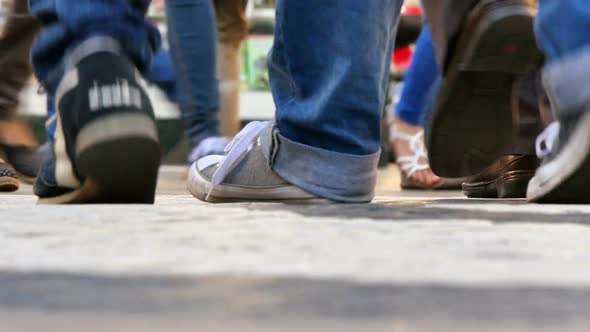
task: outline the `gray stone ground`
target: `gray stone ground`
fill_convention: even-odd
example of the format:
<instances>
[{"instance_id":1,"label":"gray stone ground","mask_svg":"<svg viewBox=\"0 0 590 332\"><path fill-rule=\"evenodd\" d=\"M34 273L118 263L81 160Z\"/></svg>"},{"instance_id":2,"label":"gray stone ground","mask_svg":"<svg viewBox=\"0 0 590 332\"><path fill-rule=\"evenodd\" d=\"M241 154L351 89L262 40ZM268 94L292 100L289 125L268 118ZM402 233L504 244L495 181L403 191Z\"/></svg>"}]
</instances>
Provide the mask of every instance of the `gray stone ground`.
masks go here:
<instances>
[{"instance_id":1,"label":"gray stone ground","mask_svg":"<svg viewBox=\"0 0 590 332\"><path fill-rule=\"evenodd\" d=\"M517 201L466 200L457 192L400 192L395 169L382 171L376 203L368 205L288 206L277 204L250 204L208 205L195 201L184 189L183 168L164 168L156 206L36 206L29 186L0 200L0 331L394 331L590 331L590 206L539 206Z\"/></svg>"}]
</instances>

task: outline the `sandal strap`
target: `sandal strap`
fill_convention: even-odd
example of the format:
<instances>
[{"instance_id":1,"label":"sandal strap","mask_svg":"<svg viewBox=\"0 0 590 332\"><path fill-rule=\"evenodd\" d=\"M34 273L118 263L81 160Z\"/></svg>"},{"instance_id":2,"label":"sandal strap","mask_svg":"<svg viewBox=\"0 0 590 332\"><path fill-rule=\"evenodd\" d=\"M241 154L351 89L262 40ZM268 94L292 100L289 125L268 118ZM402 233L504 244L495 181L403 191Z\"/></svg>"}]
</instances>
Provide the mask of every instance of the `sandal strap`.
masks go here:
<instances>
[{"instance_id":1,"label":"sandal strap","mask_svg":"<svg viewBox=\"0 0 590 332\"><path fill-rule=\"evenodd\" d=\"M416 172L421 171L429 170L430 168L431 167L427 164L411 163L404 164L400 163L400 169L405 173L407 177L412 177Z\"/></svg>"},{"instance_id":2,"label":"sandal strap","mask_svg":"<svg viewBox=\"0 0 590 332\"><path fill-rule=\"evenodd\" d=\"M401 170L409 177L413 176L416 172L430 169L427 152L423 141L424 131L421 130L415 134L408 134L398 129L400 128L393 123L390 127L390 142L392 143L397 140L407 141L409 148L412 153L411 155L397 157L396 160ZM422 160L426 160L426 162L419 162Z\"/></svg>"}]
</instances>

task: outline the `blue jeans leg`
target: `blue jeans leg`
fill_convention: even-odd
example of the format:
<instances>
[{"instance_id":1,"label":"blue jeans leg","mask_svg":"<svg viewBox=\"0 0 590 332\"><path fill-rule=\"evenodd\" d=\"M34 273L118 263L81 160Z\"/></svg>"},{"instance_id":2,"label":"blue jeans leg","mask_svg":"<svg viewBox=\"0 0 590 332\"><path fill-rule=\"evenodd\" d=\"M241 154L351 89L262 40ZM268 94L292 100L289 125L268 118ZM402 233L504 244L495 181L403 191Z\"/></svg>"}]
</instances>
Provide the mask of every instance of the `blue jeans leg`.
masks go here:
<instances>
[{"instance_id":1,"label":"blue jeans leg","mask_svg":"<svg viewBox=\"0 0 590 332\"><path fill-rule=\"evenodd\" d=\"M341 201L360 202L372 200L376 177L376 170L379 154L382 111L385 101L391 55L402 0L373 0L369 1L347 0L278 0L277 5L277 20L274 45L269 58L269 69L272 91L277 109L276 124L278 130L272 131L274 137L268 143L270 163L274 171L290 182L310 192L323 197Z\"/></svg>"},{"instance_id":2,"label":"blue jeans leg","mask_svg":"<svg viewBox=\"0 0 590 332\"><path fill-rule=\"evenodd\" d=\"M40 35L33 48L32 56L35 72L39 80L45 84L49 91L53 91L63 75L65 63L68 52L84 41L96 36L109 37L119 42L124 51L141 71L145 71L149 69L153 52L159 47L160 36L156 28L146 21L145 14L150 1L145 0L29 0L31 12L41 21L45 28Z\"/></svg>"},{"instance_id":3,"label":"blue jeans leg","mask_svg":"<svg viewBox=\"0 0 590 332\"><path fill-rule=\"evenodd\" d=\"M538 42L548 59L548 64L544 67L543 77L544 83L558 118L565 117L572 113L577 113L590 105L590 91L586 83L590 74L590 17L590 2L586 0L540 0L539 14L537 18L536 29Z\"/></svg>"},{"instance_id":4,"label":"blue jeans leg","mask_svg":"<svg viewBox=\"0 0 590 332\"><path fill-rule=\"evenodd\" d=\"M167 0L168 26L168 32L171 50L177 74L177 96L187 134L191 142L195 146L208 137L219 136L218 123L218 92L216 76L216 62L215 55L216 29L214 8L211 0Z\"/></svg>"},{"instance_id":5,"label":"blue jeans leg","mask_svg":"<svg viewBox=\"0 0 590 332\"><path fill-rule=\"evenodd\" d=\"M429 92L438 78L439 73L432 39L429 28L425 27L419 37L417 43L412 63L404 79L404 85L399 103L396 110L397 117L405 122L415 126L419 126L423 124L423 117Z\"/></svg>"}]
</instances>

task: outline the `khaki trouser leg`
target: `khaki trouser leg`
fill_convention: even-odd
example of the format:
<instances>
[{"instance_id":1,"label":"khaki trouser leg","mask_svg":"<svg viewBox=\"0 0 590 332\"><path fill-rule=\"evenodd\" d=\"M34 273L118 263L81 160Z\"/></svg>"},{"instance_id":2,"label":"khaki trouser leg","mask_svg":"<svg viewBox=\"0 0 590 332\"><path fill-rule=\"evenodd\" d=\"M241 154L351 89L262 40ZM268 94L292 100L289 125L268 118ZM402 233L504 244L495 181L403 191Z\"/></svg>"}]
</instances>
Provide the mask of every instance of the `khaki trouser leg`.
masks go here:
<instances>
[{"instance_id":1,"label":"khaki trouser leg","mask_svg":"<svg viewBox=\"0 0 590 332\"><path fill-rule=\"evenodd\" d=\"M247 0L215 0L218 31L217 56L217 70L219 82L220 105L219 110L220 130L223 135L232 137L239 131L240 127L239 107L240 99L240 89L241 85L240 80L241 67L240 58L240 48L243 41L246 37L248 33L248 24L245 15Z\"/></svg>"},{"instance_id":2,"label":"khaki trouser leg","mask_svg":"<svg viewBox=\"0 0 590 332\"><path fill-rule=\"evenodd\" d=\"M13 13L17 14L19 17L10 18L7 22L4 30L0 37L0 119L4 119L11 118L14 114L18 105L19 95L21 91L30 78L32 73L32 68L30 62L30 53L33 41L41 27L34 18L27 18L19 15L26 14L27 10L27 0L16 0L14 3Z\"/></svg>"}]
</instances>

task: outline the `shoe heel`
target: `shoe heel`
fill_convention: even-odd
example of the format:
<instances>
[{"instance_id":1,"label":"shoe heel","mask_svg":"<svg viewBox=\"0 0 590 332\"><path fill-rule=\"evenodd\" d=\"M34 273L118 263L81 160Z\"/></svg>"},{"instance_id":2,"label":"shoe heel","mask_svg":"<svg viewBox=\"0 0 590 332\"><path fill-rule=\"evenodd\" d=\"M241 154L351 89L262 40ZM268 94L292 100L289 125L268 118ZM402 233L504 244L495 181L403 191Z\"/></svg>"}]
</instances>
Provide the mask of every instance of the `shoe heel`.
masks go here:
<instances>
[{"instance_id":1,"label":"shoe heel","mask_svg":"<svg viewBox=\"0 0 590 332\"><path fill-rule=\"evenodd\" d=\"M86 194L83 202L92 203L127 203L150 204L154 202L158 171L161 157L160 148L157 137L157 132L154 121L147 116L140 114L119 114L94 121L81 130L78 138L77 157L78 170L85 179L84 185Z\"/></svg>"},{"instance_id":2,"label":"shoe heel","mask_svg":"<svg viewBox=\"0 0 590 332\"><path fill-rule=\"evenodd\" d=\"M530 175L522 175L511 177L497 181L498 198L502 199L519 198L526 198L528 184L531 178L535 175L531 173Z\"/></svg>"},{"instance_id":3,"label":"shoe heel","mask_svg":"<svg viewBox=\"0 0 590 332\"><path fill-rule=\"evenodd\" d=\"M543 57L537 45L534 32L534 17L528 8L521 6L516 6L499 10L493 15L483 20L481 24L486 32L481 34L476 40L477 46L470 55L470 60L465 70L501 72L519 75L527 73L535 69L542 61Z\"/></svg>"}]
</instances>

